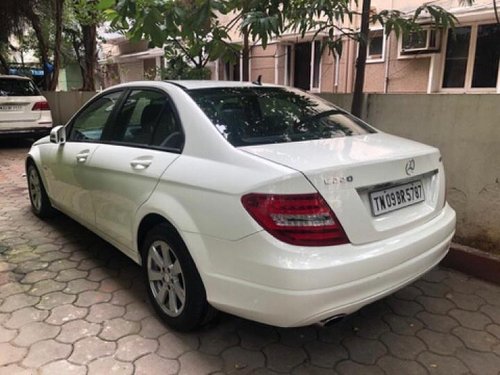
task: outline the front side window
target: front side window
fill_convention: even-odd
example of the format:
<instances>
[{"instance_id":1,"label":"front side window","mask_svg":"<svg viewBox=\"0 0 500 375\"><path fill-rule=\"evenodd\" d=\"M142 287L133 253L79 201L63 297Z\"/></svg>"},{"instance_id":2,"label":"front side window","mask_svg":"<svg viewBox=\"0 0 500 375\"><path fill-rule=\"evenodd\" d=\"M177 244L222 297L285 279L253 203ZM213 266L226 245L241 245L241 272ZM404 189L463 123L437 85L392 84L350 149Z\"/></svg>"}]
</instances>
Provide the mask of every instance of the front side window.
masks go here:
<instances>
[{"instance_id":1,"label":"front side window","mask_svg":"<svg viewBox=\"0 0 500 375\"><path fill-rule=\"evenodd\" d=\"M170 149L180 150L183 143L183 135L179 122L178 122L171 104L167 97L162 93L157 91L140 89L131 91L121 108L118 114L112 130L108 139L108 141L141 146L155 146Z\"/></svg>"},{"instance_id":2,"label":"front side window","mask_svg":"<svg viewBox=\"0 0 500 375\"><path fill-rule=\"evenodd\" d=\"M68 138L71 141L96 141L100 140L105 126L108 122L115 106L123 93L122 91L117 91L112 93L102 96L95 100L76 116L72 123L70 134Z\"/></svg>"},{"instance_id":3,"label":"front side window","mask_svg":"<svg viewBox=\"0 0 500 375\"><path fill-rule=\"evenodd\" d=\"M189 92L192 97L219 131L232 145L237 146L291 142L342 137L372 133L376 132L363 122L327 102L298 90L288 90L280 88L259 88L218 88L193 90Z\"/></svg>"}]
</instances>

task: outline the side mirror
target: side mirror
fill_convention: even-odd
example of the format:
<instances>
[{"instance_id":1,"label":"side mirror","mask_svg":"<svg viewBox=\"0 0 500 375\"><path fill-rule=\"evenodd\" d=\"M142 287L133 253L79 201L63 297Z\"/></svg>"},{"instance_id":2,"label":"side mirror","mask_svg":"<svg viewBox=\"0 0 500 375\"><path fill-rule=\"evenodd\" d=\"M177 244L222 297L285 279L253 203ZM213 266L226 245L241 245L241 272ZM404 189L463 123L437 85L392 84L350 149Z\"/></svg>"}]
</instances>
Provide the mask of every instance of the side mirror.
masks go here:
<instances>
[{"instance_id":1,"label":"side mirror","mask_svg":"<svg viewBox=\"0 0 500 375\"><path fill-rule=\"evenodd\" d=\"M50 132L50 142L53 143L60 144L64 144L66 141L66 134L65 127L63 126L57 126L53 128L52 128Z\"/></svg>"}]
</instances>

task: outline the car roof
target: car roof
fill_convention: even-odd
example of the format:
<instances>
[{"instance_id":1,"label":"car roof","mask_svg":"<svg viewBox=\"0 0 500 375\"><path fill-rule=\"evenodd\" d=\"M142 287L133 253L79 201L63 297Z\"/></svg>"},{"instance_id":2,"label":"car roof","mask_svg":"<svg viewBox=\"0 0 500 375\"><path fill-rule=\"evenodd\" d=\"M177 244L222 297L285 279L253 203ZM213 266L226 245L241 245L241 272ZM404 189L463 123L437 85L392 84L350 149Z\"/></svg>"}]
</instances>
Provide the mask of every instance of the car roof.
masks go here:
<instances>
[{"instance_id":1,"label":"car roof","mask_svg":"<svg viewBox=\"0 0 500 375\"><path fill-rule=\"evenodd\" d=\"M29 77L14 75L0 75L0 79L15 79L26 80L30 80L30 78Z\"/></svg>"},{"instance_id":2,"label":"car roof","mask_svg":"<svg viewBox=\"0 0 500 375\"><path fill-rule=\"evenodd\" d=\"M261 86L252 82L230 81L226 81L204 80L168 80L164 82L173 84L181 87L188 90L196 89L215 88L227 88L242 87L240 88L249 87L256 87ZM262 86L275 86L267 84Z\"/></svg>"}]
</instances>

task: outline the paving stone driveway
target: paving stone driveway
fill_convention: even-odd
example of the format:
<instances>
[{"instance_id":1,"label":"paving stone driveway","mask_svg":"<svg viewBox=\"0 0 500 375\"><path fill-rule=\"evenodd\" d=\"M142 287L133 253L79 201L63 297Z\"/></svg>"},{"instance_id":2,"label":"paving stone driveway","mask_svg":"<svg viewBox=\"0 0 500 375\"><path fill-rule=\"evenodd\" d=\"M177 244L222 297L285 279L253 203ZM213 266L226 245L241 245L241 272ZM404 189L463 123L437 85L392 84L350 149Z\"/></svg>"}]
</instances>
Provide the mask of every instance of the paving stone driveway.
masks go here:
<instances>
[{"instance_id":1,"label":"paving stone driveway","mask_svg":"<svg viewBox=\"0 0 500 375\"><path fill-rule=\"evenodd\" d=\"M145 287L138 266L87 230L63 215L45 222L36 218L30 211L23 166L26 145L12 147L0 142L0 374L176 374L232 373L355 374L498 374L500 370L500 287L445 269L435 269L419 281L390 297L369 306L330 328L308 327L296 329L273 328L223 314L217 324L198 333L184 334L172 332L157 319L146 299Z\"/></svg>"}]
</instances>

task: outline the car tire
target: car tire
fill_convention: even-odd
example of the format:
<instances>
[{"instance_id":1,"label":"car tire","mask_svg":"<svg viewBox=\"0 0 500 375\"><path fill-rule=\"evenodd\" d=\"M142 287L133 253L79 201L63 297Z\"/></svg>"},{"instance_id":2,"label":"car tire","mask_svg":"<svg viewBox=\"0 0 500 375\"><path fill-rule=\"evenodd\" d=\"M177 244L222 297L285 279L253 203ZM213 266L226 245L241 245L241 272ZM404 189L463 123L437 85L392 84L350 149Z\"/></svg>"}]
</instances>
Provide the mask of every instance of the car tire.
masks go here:
<instances>
[{"instance_id":1,"label":"car tire","mask_svg":"<svg viewBox=\"0 0 500 375\"><path fill-rule=\"evenodd\" d=\"M39 172L33 162L30 162L27 167L26 173L28 185L29 194L31 205L32 210L35 215L43 219L51 217L55 214L55 210L52 206L47 194L42 180Z\"/></svg>"},{"instance_id":2,"label":"car tire","mask_svg":"<svg viewBox=\"0 0 500 375\"><path fill-rule=\"evenodd\" d=\"M142 255L143 271L149 297L155 310L168 325L178 331L192 331L210 322L216 315L216 310L208 304L204 286L195 264L181 238L170 225L164 223L156 226L148 232L142 245Z\"/></svg>"}]
</instances>

